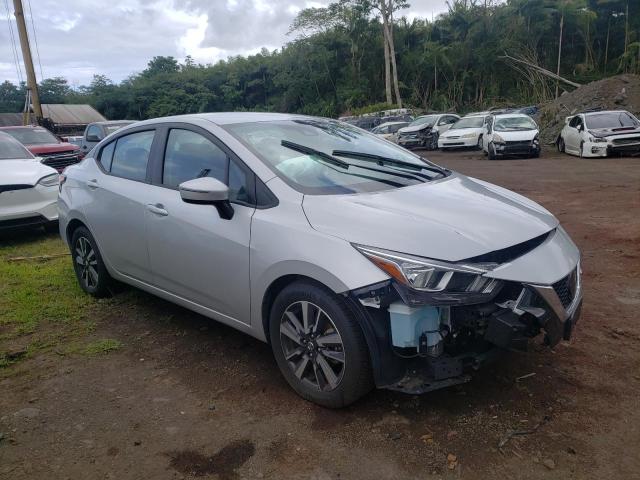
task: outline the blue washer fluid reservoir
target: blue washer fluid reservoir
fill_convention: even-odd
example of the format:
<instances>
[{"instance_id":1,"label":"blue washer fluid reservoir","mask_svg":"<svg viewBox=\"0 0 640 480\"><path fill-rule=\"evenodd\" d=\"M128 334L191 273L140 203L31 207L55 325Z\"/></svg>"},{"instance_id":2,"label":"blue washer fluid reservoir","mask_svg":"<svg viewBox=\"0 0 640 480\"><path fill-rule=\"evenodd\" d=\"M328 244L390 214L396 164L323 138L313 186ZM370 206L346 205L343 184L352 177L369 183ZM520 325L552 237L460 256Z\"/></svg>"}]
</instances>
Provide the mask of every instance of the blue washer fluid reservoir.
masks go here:
<instances>
[{"instance_id":1,"label":"blue washer fluid reservoir","mask_svg":"<svg viewBox=\"0 0 640 480\"><path fill-rule=\"evenodd\" d=\"M440 332L440 312L438 308L433 306L410 307L400 300L389 305L390 320L392 340L392 344L397 347L404 348L419 347L419 337L424 333L427 335L427 341L428 347L433 347L439 343L442 339Z\"/></svg>"}]
</instances>

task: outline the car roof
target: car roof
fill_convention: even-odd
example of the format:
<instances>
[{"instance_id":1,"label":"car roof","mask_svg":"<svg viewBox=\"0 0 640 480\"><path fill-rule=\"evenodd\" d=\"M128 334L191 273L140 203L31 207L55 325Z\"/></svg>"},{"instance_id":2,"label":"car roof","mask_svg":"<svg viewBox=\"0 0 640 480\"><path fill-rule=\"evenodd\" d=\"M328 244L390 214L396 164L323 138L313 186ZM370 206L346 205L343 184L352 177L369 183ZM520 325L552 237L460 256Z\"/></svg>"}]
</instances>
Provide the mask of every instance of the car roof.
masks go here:
<instances>
[{"instance_id":1,"label":"car roof","mask_svg":"<svg viewBox=\"0 0 640 480\"><path fill-rule=\"evenodd\" d=\"M521 113L501 113L499 114L494 114L495 117L522 117L531 118L529 115Z\"/></svg>"},{"instance_id":2,"label":"car roof","mask_svg":"<svg viewBox=\"0 0 640 480\"><path fill-rule=\"evenodd\" d=\"M407 121L390 121L392 122L387 122L380 124L377 128L385 126L387 126L399 124L405 124L410 123Z\"/></svg>"},{"instance_id":3,"label":"car roof","mask_svg":"<svg viewBox=\"0 0 640 480\"><path fill-rule=\"evenodd\" d=\"M19 126L10 126L0 127L0 130L5 130L22 129L26 129L24 128L30 129L41 128L46 130L46 128L39 125L21 125Z\"/></svg>"},{"instance_id":4,"label":"car roof","mask_svg":"<svg viewBox=\"0 0 640 480\"><path fill-rule=\"evenodd\" d=\"M106 121L92 122L91 125L128 125L136 122L136 120L110 120Z\"/></svg>"},{"instance_id":5,"label":"car roof","mask_svg":"<svg viewBox=\"0 0 640 480\"><path fill-rule=\"evenodd\" d=\"M628 111L624 110L594 110L596 111L580 112L575 115L577 115L582 114L586 116L599 114L608 113L629 113Z\"/></svg>"}]
</instances>

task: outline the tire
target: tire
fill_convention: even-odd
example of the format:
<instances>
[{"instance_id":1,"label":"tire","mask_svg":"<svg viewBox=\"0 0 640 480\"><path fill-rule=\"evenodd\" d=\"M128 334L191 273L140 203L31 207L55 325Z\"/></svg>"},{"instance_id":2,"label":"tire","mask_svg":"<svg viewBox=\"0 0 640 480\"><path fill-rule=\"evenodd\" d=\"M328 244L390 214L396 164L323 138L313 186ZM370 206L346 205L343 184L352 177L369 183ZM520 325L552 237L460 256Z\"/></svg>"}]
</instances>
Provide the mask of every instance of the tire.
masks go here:
<instances>
[{"instance_id":1,"label":"tire","mask_svg":"<svg viewBox=\"0 0 640 480\"><path fill-rule=\"evenodd\" d=\"M436 131L427 142L426 140L425 143L425 148L428 150L433 151L438 149L438 143L439 135Z\"/></svg>"},{"instance_id":2,"label":"tire","mask_svg":"<svg viewBox=\"0 0 640 480\"><path fill-rule=\"evenodd\" d=\"M564 140L561 136L558 140L557 145L557 149L559 153L565 153L566 149Z\"/></svg>"},{"instance_id":3,"label":"tire","mask_svg":"<svg viewBox=\"0 0 640 480\"><path fill-rule=\"evenodd\" d=\"M483 135L479 135L478 139L477 146L476 146L478 150L483 150Z\"/></svg>"},{"instance_id":4,"label":"tire","mask_svg":"<svg viewBox=\"0 0 640 480\"><path fill-rule=\"evenodd\" d=\"M83 227L78 227L73 233L71 241L71 252L74 270L81 288L87 293L98 298L108 296L110 292L109 287L111 282L111 278L102 259L96 243L93 237L87 228Z\"/></svg>"},{"instance_id":5,"label":"tire","mask_svg":"<svg viewBox=\"0 0 640 480\"><path fill-rule=\"evenodd\" d=\"M497 159L497 155L496 153L494 144L492 142L488 144L488 159L491 160L495 160Z\"/></svg>"},{"instance_id":6,"label":"tire","mask_svg":"<svg viewBox=\"0 0 640 480\"><path fill-rule=\"evenodd\" d=\"M356 401L373 388L373 378L369 353L362 330L342 299L327 288L311 282L294 282L283 289L276 298L270 313L269 331L272 349L279 368L289 385L302 397L321 406L332 408L342 408ZM306 303L308 319L320 318L320 322L308 321L306 332L303 309Z\"/></svg>"},{"instance_id":7,"label":"tire","mask_svg":"<svg viewBox=\"0 0 640 480\"><path fill-rule=\"evenodd\" d=\"M580 144L579 151L579 157L581 158L585 158L584 155L583 150L584 152L584 144L583 140Z\"/></svg>"}]
</instances>

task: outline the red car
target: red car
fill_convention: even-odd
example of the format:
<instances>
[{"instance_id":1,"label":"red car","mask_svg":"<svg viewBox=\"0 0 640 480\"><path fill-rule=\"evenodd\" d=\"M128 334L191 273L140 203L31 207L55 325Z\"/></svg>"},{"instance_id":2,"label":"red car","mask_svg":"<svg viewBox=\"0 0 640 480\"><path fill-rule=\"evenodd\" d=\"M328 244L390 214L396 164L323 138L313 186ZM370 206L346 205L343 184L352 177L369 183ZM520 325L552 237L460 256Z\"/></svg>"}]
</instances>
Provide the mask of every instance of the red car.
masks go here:
<instances>
[{"instance_id":1,"label":"red car","mask_svg":"<svg viewBox=\"0 0 640 480\"><path fill-rule=\"evenodd\" d=\"M60 172L66 167L79 162L82 157L80 147L62 141L47 129L39 126L17 126L15 127L2 127L0 130L12 136L24 145L34 155L43 158L42 163L51 167Z\"/></svg>"}]
</instances>

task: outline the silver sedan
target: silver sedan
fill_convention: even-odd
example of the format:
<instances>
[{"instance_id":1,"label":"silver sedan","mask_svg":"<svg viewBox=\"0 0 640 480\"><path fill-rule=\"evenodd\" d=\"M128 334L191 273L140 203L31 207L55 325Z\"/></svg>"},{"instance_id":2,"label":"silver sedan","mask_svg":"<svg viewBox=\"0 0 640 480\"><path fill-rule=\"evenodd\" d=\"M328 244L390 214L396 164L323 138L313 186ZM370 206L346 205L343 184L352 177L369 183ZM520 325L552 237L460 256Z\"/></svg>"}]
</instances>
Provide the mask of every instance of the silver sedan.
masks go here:
<instances>
[{"instance_id":1,"label":"silver sedan","mask_svg":"<svg viewBox=\"0 0 640 480\"><path fill-rule=\"evenodd\" d=\"M578 250L555 217L539 205L513 192L448 170L358 128L335 120L294 115L249 113L210 113L154 119L127 126L99 143L81 163L68 168L62 176L59 196L60 234L70 247L77 279L86 293L107 296L112 279L127 283L240 330L270 344L284 377L300 396L327 407L340 407L351 404L375 386L417 394L467 381L469 372L505 349L524 349L529 339L543 334L551 347L569 336L579 316L582 296Z\"/></svg>"}]
</instances>

